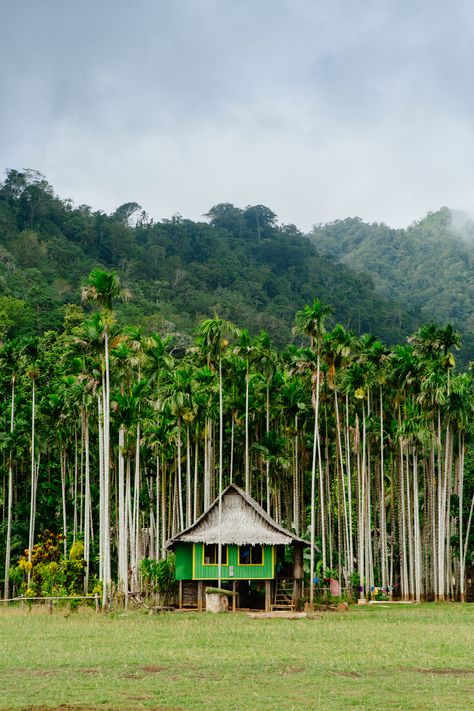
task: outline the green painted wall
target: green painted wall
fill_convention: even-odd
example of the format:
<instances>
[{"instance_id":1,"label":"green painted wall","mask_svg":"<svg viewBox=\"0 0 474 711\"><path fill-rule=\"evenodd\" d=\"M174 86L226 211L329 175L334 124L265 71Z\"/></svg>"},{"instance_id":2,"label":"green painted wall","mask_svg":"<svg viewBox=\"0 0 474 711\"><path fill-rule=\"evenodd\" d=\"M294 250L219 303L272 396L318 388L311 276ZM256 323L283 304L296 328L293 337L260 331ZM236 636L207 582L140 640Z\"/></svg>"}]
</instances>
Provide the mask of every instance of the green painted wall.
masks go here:
<instances>
[{"instance_id":1,"label":"green painted wall","mask_svg":"<svg viewBox=\"0 0 474 711\"><path fill-rule=\"evenodd\" d=\"M175 550L176 557L175 561L176 565L176 580L191 580L193 572L193 548L192 544L178 543Z\"/></svg>"},{"instance_id":2,"label":"green painted wall","mask_svg":"<svg viewBox=\"0 0 474 711\"><path fill-rule=\"evenodd\" d=\"M203 565L203 544L194 544L178 543L176 547L176 579L181 580L216 580L218 576L218 565ZM229 580L273 579L275 575L275 564L272 546L263 545L263 565L239 565L239 547L235 545L228 545L228 564L222 567L222 579ZM233 565L233 576L231 576L229 569Z\"/></svg>"}]
</instances>

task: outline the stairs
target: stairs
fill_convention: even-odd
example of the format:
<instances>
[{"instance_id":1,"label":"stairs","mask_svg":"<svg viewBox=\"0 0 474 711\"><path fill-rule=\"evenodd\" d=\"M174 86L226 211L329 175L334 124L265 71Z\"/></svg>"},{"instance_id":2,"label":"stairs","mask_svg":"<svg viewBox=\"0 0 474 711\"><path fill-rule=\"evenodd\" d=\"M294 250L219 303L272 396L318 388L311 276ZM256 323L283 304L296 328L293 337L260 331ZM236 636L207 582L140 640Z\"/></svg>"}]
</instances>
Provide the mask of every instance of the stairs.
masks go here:
<instances>
[{"instance_id":1,"label":"stairs","mask_svg":"<svg viewBox=\"0 0 474 711\"><path fill-rule=\"evenodd\" d=\"M272 611L275 610L294 610L295 606L293 602L293 579L277 579L275 582L275 598L274 602L271 606Z\"/></svg>"}]
</instances>

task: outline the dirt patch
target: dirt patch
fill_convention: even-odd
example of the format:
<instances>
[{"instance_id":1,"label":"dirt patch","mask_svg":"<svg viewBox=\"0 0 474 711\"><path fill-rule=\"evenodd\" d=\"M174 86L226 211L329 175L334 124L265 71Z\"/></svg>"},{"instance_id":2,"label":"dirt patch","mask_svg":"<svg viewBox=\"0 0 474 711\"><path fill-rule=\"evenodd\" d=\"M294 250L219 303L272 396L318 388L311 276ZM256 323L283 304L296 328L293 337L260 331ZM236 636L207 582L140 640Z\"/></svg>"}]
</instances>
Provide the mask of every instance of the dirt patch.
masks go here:
<instances>
[{"instance_id":1,"label":"dirt patch","mask_svg":"<svg viewBox=\"0 0 474 711\"><path fill-rule=\"evenodd\" d=\"M37 670L32 673L36 676L42 676L49 677L58 675L60 672L57 670Z\"/></svg>"},{"instance_id":2,"label":"dirt patch","mask_svg":"<svg viewBox=\"0 0 474 711\"><path fill-rule=\"evenodd\" d=\"M474 677L474 670L470 669L455 669L451 668L441 669L415 668L405 668L404 671L416 671L414 672L430 675L451 676Z\"/></svg>"},{"instance_id":3,"label":"dirt patch","mask_svg":"<svg viewBox=\"0 0 474 711\"><path fill-rule=\"evenodd\" d=\"M102 671L98 668L85 668L87 669L82 669L78 671L82 674L90 675L95 674L101 673L99 672Z\"/></svg>"},{"instance_id":4,"label":"dirt patch","mask_svg":"<svg viewBox=\"0 0 474 711\"><path fill-rule=\"evenodd\" d=\"M54 707L46 706L30 706L22 708L20 711L94 711L93 707L80 705L72 705L63 704Z\"/></svg>"},{"instance_id":5,"label":"dirt patch","mask_svg":"<svg viewBox=\"0 0 474 711\"><path fill-rule=\"evenodd\" d=\"M148 666L144 666L140 667L141 671L148 673L154 674L155 673L163 673L167 671L167 668L162 666L152 665L146 665Z\"/></svg>"},{"instance_id":6,"label":"dirt patch","mask_svg":"<svg viewBox=\"0 0 474 711\"><path fill-rule=\"evenodd\" d=\"M62 704L57 706L31 706L23 707L18 711L97 711L97 706L71 705L66 705ZM181 707L164 707L161 706L157 707L147 707L147 711L186 711ZM137 711L138 707L134 704L133 706L122 707L120 711ZM116 711L116 706L101 706L101 711ZM11 708L0 708L0 711L12 711Z\"/></svg>"},{"instance_id":7,"label":"dirt patch","mask_svg":"<svg viewBox=\"0 0 474 711\"><path fill-rule=\"evenodd\" d=\"M75 705L63 705L65 704L53 707L47 706L35 706L21 707L20 711L81 711L93 711L92 707L87 707Z\"/></svg>"},{"instance_id":8,"label":"dirt patch","mask_svg":"<svg viewBox=\"0 0 474 711\"><path fill-rule=\"evenodd\" d=\"M144 677L136 672L125 672L118 675L117 674L118 678L129 679L133 679L137 680L142 678Z\"/></svg>"},{"instance_id":9,"label":"dirt patch","mask_svg":"<svg viewBox=\"0 0 474 711\"><path fill-rule=\"evenodd\" d=\"M340 672L335 672L336 675L341 677L350 678L361 678L363 675L361 673L354 671L342 671Z\"/></svg>"},{"instance_id":10,"label":"dirt patch","mask_svg":"<svg viewBox=\"0 0 474 711\"><path fill-rule=\"evenodd\" d=\"M306 668L301 667L287 667L277 673L282 676L290 676L294 674L304 673L305 669Z\"/></svg>"}]
</instances>

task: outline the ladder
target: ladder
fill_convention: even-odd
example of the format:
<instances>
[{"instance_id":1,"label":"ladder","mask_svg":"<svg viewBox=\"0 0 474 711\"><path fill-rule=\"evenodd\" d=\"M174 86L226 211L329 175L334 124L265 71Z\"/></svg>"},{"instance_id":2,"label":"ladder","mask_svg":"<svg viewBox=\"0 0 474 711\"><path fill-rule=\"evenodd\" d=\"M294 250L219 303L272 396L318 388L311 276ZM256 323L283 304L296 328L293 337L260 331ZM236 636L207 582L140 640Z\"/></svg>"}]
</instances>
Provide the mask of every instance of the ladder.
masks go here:
<instances>
[{"instance_id":1,"label":"ladder","mask_svg":"<svg viewBox=\"0 0 474 711\"><path fill-rule=\"evenodd\" d=\"M271 606L271 610L294 610L295 608L293 597L293 579L276 579L275 584L275 597L274 602Z\"/></svg>"}]
</instances>

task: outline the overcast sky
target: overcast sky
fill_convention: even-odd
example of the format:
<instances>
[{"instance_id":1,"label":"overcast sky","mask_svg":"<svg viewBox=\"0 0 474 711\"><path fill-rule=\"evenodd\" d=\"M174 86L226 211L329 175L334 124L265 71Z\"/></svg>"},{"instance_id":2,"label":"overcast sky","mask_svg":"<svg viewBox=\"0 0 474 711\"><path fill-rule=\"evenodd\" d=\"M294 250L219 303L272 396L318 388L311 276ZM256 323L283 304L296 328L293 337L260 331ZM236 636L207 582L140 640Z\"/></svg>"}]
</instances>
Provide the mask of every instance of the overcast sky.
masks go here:
<instances>
[{"instance_id":1,"label":"overcast sky","mask_svg":"<svg viewBox=\"0 0 474 711\"><path fill-rule=\"evenodd\" d=\"M354 215L402 227L443 205L474 211L474 2L446 0L109 0L0 0L0 168L33 168L43 173L59 195L109 212L126 201L137 201L157 220L178 212L195 220L220 201L241 206L262 203L274 210L282 221L308 230L312 224Z\"/></svg>"}]
</instances>

